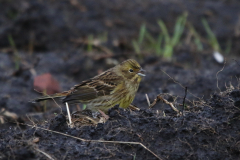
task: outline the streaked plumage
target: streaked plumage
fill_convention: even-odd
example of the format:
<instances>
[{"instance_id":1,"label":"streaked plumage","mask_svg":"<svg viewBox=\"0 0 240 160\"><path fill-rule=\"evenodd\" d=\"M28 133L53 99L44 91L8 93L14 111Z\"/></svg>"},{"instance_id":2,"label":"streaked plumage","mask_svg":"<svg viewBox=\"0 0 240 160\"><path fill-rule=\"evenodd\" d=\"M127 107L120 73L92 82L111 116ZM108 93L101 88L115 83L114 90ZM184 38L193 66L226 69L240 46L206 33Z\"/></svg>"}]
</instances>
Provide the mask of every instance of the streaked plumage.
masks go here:
<instances>
[{"instance_id":1,"label":"streaked plumage","mask_svg":"<svg viewBox=\"0 0 240 160\"><path fill-rule=\"evenodd\" d=\"M41 97L35 100L35 102L48 99L60 97L64 97L63 102L68 102L69 104L82 103L87 105L87 109L94 111L100 110L106 112L112 107L113 107L119 103L119 107L126 108L131 104L134 98L139 86L141 80L144 75L144 72L138 62L132 59L129 59L114 67L88 80L84 81L80 84L75 86L68 91L63 92L48 96Z\"/></svg>"}]
</instances>

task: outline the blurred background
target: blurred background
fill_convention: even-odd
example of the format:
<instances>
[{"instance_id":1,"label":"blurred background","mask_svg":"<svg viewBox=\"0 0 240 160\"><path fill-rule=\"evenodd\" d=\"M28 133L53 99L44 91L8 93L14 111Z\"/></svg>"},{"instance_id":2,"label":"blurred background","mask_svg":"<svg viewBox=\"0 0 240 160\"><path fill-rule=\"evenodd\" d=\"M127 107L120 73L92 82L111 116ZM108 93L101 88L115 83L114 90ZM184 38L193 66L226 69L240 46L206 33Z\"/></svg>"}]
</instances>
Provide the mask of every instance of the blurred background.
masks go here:
<instances>
[{"instance_id":1,"label":"blurred background","mask_svg":"<svg viewBox=\"0 0 240 160\"><path fill-rule=\"evenodd\" d=\"M101 1L85 0L0 0L0 111L3 116L27 121L26 114L36 119L43 120L60 111L55 102L46 102L33 104L28 102L45 93L50 94L56 92L67 90L74 85L79 83L83 80L90 78L115 65L127 59L132 58L136 59L147 72L147 76L142 82L134 103L141 109L148 105L144 94L148 94L151 101L160 93L167 93L181 97L184 97L184 86L188 87L189 92L194 93L186 95L188 99L192 100L197 97L208 99L213 92L226 89L226 87L238 86L239 67L240 37L240 0L194 0L190 1L184 0L150 0L146 1L138 0L127 1L123 0L105 0ZM71 110L78 110L82 106L74 106ZM0 123L4 123L2 117ZM217 74L223 68L222 72Z\"/></svg>"}]
</instances>

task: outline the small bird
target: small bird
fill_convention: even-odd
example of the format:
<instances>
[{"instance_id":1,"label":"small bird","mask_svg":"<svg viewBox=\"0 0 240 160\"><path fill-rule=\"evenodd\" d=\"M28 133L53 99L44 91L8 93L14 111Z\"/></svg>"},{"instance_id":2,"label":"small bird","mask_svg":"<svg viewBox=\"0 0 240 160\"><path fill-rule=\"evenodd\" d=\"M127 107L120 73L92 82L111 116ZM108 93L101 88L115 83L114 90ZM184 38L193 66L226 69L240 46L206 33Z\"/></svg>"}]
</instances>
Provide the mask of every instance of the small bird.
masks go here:
<instances>
[{"instance_id":1,"label":"small bird","mask_svg":"<svg viewBox=\"0 0 240 160\"><path fill-rule=\"evenodd\" d=\"M138 62L132 59L129 59L115 66L116 67L111 68L100 74L75 86L68 91L38 98L33 101L38 102L44 100L55 98L63 98L63 103L74 104L79 103L86 104L86 109L93 111L98 111L100 110L106 113L111 108L118 104L122 108L127 108L132 102L138 89L141 80L144 75L145 77L145 71L141 67Z\"/></svg>"}]
</instances>

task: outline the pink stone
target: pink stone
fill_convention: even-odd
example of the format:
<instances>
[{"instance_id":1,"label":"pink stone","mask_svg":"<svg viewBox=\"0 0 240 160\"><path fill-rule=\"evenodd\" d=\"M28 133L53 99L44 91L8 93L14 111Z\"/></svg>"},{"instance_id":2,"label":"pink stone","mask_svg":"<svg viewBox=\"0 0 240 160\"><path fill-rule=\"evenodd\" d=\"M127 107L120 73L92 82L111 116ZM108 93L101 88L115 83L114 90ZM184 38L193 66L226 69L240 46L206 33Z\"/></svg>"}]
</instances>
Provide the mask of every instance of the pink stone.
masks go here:
<instances>
[{"instance_id":1,"label":"pink stone","mask_svg":"<svg viewBox=\"0 0 240 160\"><path fill-rule=\"evenodd\" d=\"M34 80L34 89L38 92L45 92L46 90L46 93L50 95L50 94L54 94L55 93L60 92L60 87L58 82L50 73L46 73L35 77Z\"/></svg>"}]
</instances>

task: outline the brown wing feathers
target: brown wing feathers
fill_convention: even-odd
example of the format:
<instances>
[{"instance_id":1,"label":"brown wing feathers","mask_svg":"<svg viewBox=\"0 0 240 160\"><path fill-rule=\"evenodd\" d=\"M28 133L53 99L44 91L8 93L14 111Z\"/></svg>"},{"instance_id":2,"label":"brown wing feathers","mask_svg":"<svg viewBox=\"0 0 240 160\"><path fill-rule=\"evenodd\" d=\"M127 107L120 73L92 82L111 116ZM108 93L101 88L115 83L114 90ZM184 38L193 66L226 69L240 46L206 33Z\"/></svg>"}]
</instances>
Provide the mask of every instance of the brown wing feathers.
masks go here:
<instances>
[{"instance_id":1,"label":"brown wing feathers","mask_svg":"<svg viewBox=\"0 0 240 160\"><path fill-rule=\"evenodd\" d=\"M115 80L119 79L120 80L119 76L112 74L114 73L108 72L104 72L104 73L80 84L71 89L69 94L63 100L63 102L67 102L71 104L76 103L83 102L87 102L92 100L100 96L108 95L113 91L117 84L112 82L119 82Z\"/></svg>"}]
</instances>

